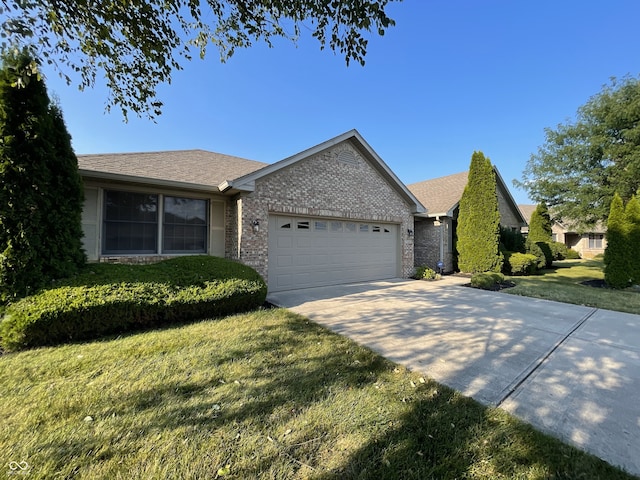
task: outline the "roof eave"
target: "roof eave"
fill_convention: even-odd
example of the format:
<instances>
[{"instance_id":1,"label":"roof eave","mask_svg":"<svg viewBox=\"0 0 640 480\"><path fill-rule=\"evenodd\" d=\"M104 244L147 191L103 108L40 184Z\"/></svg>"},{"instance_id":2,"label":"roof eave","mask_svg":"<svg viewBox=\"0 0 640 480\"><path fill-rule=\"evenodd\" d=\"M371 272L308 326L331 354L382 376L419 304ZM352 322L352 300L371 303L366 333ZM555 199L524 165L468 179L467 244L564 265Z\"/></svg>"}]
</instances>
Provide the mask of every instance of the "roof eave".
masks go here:
<instances>
[{"instance_id":1,"label":"roof eave","mask_svg":"<svg viewBox=\"0 0 640 480\"><path fill-rule=\"evenodd\" d=\"M172 188L183 189L198 191L205 191L211 193L218 193L216 186L177 181L162 179L157 179L145 177L121 174L83 169L79 169L79 173L83 178L107 181L134 183L148 185L160 186Z\"/></svg>"}]
</instances>

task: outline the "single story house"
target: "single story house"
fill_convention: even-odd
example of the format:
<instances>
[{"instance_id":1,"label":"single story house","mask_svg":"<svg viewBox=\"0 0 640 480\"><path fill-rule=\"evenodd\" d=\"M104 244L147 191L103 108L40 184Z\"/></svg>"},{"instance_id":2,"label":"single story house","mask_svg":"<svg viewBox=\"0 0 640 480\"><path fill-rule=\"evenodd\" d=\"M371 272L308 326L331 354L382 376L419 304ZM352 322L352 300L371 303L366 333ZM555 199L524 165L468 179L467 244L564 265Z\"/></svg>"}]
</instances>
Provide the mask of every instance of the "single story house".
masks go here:
<instances>
[{"instance_id":1,"label":"single story house","mask_svg":"<svg viewBox=\"0 0 640 480\"><path fill-rule=\"evenodd\" d=\"M90 261L146 262L183 254L207 254L238 260L256 269L266 280L271 291L398 277L409 277L414 272L414 215L427 213L425 207L401 181L355 129L276 163L268 164L200 150L113 154L79 155L78 160L85 190L83 215L84 247Z\"/></svg>"},{"instance_id":2,"label":"single story house","mask_svg":"<svg viewBox=\"0 0 640 480\"><path fill-rule=\"evenodd\" d=\"M460 201L468 180L468 171L407 185L408 188L425 207L427 212L415 214L415 233L414 252L416 265L426 265L434 269L442 261L444 272L449 272L457 270L456 257L456 232ZM494 170L496 178L496 189L501 226L519 232L527 223L500 174L498 170L494 165Z\"/></svg>"},{"instance_id":3,"label":"single story house","mask_svg":"<svg viewBox=\"0 0 640 480\"><path fill-rule=\"evenodd\" d=\"M600 254L604 254L607 245L606 238L606 227L600 222L586 232L579 231L570 221L552 221L552 240L563 243L568 247L578 252L582 258L592 258ZM538 205L518 205L524 216L528 221ZM526 228L523 233L527 233Z\"/></svg>"}]
</instances>

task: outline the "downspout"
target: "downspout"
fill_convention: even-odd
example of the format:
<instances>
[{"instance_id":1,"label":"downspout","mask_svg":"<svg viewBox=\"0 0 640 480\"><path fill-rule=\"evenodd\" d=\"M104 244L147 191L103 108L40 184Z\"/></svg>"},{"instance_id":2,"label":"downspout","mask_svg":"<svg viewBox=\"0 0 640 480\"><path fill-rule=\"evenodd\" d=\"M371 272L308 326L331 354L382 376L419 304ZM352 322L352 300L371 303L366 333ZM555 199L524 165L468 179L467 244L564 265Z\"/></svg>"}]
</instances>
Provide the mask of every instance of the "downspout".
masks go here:
<instances>
[{"instance_id":1,"label":"downspout","mask_svg":"<svg viewBox=\"0 0 640 480\"><path fill-rule=\"evenodd\" d=\"M444 222L440 221L440 216L437 216L434 225L439 227L439 258L438 265L440 272L438 273L443 273L444 269ZM439 266L442 265L442 267Z\"/></svg>"}]
</instances>

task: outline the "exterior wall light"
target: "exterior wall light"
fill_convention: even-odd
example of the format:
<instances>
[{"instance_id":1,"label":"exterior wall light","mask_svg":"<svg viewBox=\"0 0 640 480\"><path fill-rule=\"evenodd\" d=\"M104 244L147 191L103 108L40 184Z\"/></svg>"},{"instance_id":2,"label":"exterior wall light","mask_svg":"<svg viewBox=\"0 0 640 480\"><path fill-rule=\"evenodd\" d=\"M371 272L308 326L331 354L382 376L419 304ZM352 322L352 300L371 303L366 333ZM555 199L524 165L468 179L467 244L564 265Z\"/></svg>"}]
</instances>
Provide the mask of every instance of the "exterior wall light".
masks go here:
<instances>
[{"instance_id":1,"label":"exterior wall light","mask_svg":"<svg viewBox=\"0 0 640 480\"><path fill-rule=\"evenodd\" d=\"M409 237L411 237L415 234L414 233L413 229L407 229L407 233Z\"/></svg>"},{"instance_id":2,"label":"exterior wall light","mask_svg":"<svg viewBox=\"0 0 640 480\"><path fill-rule=\"evenodd\" d=\"M260 224L260 220L258 219L256 219L252 221L251 224L253 228L254 232L258 232L259 230Z\"/></svg>"}]
</instances>

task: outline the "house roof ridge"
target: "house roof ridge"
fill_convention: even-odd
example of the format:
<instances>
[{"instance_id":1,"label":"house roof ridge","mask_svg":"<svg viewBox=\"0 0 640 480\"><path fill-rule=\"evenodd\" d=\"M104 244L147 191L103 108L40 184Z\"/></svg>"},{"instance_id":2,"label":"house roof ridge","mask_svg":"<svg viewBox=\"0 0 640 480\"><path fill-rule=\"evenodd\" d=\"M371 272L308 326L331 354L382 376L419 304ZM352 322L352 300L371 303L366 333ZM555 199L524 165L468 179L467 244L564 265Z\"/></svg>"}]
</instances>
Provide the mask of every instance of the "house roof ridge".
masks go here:
<instances>
[{"instance_id":1,"label":"house roof ridge","mask_svg":"<svg viewBox=\"0 0 640 480\"><path fill-rule=\"evenodd\" d=\"M451 177L460 176L464 174L468 175L469 171L467 170L465 171L459 172L429 179L427 179L412 183L407 185L408 187L426 183L431 182L436 182L444 180Z\"/></svg>"}]
</instances>

